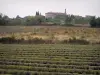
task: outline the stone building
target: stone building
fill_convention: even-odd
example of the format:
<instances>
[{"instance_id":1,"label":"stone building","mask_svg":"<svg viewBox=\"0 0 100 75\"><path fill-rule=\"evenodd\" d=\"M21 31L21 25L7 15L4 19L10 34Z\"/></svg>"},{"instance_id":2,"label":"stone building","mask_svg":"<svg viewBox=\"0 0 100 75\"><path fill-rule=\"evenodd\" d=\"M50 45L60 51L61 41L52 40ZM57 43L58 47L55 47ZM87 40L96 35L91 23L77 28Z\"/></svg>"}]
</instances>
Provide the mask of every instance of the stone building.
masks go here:
<instances>
[{"instance_id":1,"label":"stone building","mask_svg":"<svg viewBox=\"0 0 100 75\"><path fill-rule=\"evenodd\" d=\"M66 8L64 13L58 12L49 12L45 13L45 17L48 18L55 18L57 16L66 16Z\"/></svg>"}]
</instances>

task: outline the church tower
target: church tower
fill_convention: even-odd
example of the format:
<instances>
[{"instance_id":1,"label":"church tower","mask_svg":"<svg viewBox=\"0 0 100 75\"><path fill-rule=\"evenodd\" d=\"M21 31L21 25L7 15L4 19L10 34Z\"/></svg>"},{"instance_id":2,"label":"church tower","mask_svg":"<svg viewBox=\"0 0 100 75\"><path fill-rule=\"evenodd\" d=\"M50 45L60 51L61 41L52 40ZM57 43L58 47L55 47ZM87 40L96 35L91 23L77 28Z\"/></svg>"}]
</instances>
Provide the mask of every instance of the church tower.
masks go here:
<instances>
[{"instance_id":1,"label":"church tower","mask_svg":"<svg viewBox=\"0 0 100 75\"><path fill-rule=\"evenodd\" d=\"M65 10L65 14L68 14L66 12L66 8Z\"/></svg>"}]
</instances>

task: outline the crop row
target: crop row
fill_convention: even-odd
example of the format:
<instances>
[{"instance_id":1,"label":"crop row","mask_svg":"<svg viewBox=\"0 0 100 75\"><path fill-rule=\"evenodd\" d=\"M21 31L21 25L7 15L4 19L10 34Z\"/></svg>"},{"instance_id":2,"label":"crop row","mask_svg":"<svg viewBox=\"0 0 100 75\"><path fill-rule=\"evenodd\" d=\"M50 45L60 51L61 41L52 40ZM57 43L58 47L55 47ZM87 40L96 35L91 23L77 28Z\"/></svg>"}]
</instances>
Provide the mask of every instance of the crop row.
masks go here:
<instances>
[{"instance_id":1,"label":"crop row","mask_svg":"<svg viewBox=\"0 0 100 75\"><path fill-rule=\"evenodd\" d=\"M6 75L4 74L13 75L100 75L100 47L98 45L94 46L90 45L89 46L85 45L0 45L0 74Z\"/></svg>"},{"instance_id":2,"label":"crop row","mask_svg":"<svg viewBox=\"0 0 100 75\"><path fill-rule=\"evenodd\" d=\"M28 66L37 67L41 67L54 68L67 68L72 69L70 68L79 69L89 69L96 70L100 70L100 65L99 67L100 64L97 65L99 66L95 65L90 65L92 66L86 65L76 65L68 64L62 65L58 64L60 65L56 64L50 64L36 63L26 63L18 62L20 63L12 62L0 62L0 65L7 65L20 66L18 67L23 66Z\"/></svg>"},{"instance_id":3,"label":"crop row","mask_svg":"<svg viewBox=\"0 0 100 75\"><path fill-rule=\"evenodd\" d=\"M96 73L100 74L100 70L93 70L89 69L91 70L83 69L78 69L74 68L70 69L62 68L54 68L40 67L26 66L17 66L11 65L7 65L3 66L5 65L0 65L0 68L5 69L10 69L14 70L12 69L18 70L31 71L45 72L54 72L67 73L76 73L83 74L81 73L92 74L96 74Z\"/></svg>"}]
</instances>

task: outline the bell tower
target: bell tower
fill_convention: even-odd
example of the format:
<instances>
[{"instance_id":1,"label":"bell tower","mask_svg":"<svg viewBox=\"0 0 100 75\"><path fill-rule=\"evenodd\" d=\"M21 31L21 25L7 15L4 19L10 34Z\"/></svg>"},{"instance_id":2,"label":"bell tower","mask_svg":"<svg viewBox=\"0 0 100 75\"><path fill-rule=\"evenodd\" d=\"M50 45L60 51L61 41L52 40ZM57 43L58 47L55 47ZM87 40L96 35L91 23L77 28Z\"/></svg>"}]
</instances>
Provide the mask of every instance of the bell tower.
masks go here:
<instances>
[{"instance_id":1,"label":"bell tower","mask_svg":"<svg viewBox=\"0 0 100 75\"><path fill-rule=\"evenodd\" d=\"M66 8L65 10L65 14L68 14L66 12Z\"/></svg>"}]
</instances>

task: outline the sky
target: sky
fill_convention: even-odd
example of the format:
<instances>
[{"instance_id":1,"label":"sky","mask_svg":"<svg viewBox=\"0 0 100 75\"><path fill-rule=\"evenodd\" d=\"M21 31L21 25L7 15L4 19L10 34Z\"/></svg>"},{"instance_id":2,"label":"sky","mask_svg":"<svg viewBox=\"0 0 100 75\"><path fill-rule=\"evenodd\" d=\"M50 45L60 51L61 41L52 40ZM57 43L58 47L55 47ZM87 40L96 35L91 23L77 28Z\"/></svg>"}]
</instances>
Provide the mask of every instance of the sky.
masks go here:
<instances>
[{"instance_id":1,"label":"sky","mask_svg":"<svg viewBox=\"0 0 100 75\"><path fill-rule=\"evenodd\" d=\"M98 16L96 17L100 16L100 7L99 9L100 5L100 0L0 0L0 13L2 13L6 15L7 15L12 18L12 17L16 17L18 15L22 17L24 17L30 15L35 15L36 11L40 11L42 15L45 15L46 12L64 12L66 8L67 13L70 14L83 16L87 15Z\"/></svg>"}]
</instances>

